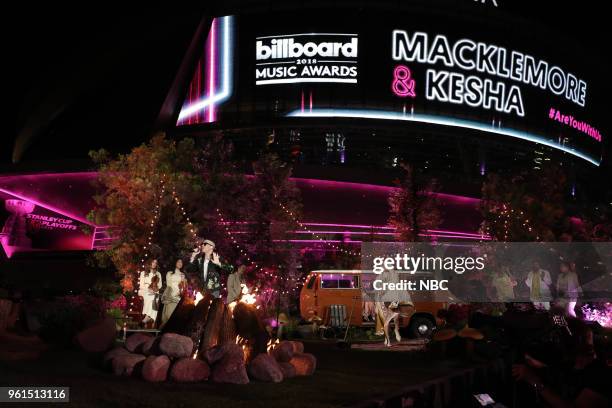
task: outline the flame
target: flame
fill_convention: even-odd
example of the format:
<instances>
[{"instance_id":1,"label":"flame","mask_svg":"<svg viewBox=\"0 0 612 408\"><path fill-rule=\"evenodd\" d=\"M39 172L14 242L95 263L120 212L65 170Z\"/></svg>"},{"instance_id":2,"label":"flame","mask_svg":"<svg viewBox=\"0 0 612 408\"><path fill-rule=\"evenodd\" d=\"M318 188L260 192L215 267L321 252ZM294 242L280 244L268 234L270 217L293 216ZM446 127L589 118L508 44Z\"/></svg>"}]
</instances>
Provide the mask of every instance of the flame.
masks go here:
<instances>
[{"instance_id":1,"label":"flame","mask_svg":"<svg viewBox=\"0 0 612 408\"><path fill-rule=\"evenodd\" d=\"M241 346L243 351L244 359L245 363L247 362L250 354L250 350L248 346L248 340L239 335L237 336L236 337L236 344Z\"/></svg>"},{"instance_id":2,"label":"flame","mask_svg":"<svg viewBox=\"0 0 612 408\"><path fill-rule=\"evenodd\" d=\"M240 301L247 304L254 304L256 301L256 297L254 294L250 293L249 289L245 284L241 284L242 291L241 289L242 295Z\"/></svg>"},{"instance_id":3,"label":"flame","mask_svg":"<svg viewBox=\"0 0 612 408\"><path fill-rule=\"evenodd\" d=\"M267 351L268 353L272 350L277 347L279 343L279 339L275 339L277 340L274 342L270 339L267 344Z\"/></svg>"},{"instance_id":4,"label":"flame","mask_svg":"<svg viewBox=\"0 0 612 408\"><path fill-rule=\"evenodd\" d=\"M244 284L241 284L241 294L240 299L232 302L228 304L228 307L231 313L239 301L240 302L251 305L256 303L257 299L255 294L250 292L249 288ZM255 289L256 293L257 289ZM259 306L256 307L259 308Z\"/></svg>"},{"instance_id":5,"label":"flame","mask_svg":"<svg viewBox=\"0 0 612 408\"><path fill-rule=\"evenodd\" d=\"M195 299L194 304L196 305L205 297L198 291L196 291L195 294Z\"/></svg>"}]
</instances>

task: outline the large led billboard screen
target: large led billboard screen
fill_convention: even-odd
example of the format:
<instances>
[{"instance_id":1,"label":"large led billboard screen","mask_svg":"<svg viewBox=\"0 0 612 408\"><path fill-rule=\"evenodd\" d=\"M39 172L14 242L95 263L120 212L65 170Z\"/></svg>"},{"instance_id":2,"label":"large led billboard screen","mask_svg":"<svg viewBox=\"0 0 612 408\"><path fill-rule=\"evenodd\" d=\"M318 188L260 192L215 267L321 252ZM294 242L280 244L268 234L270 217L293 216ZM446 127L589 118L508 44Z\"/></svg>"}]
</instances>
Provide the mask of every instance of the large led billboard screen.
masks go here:
<instances>
[{"instance_id":1,"label":"large led billboard screen","mask_svg":"<svg viewBox=\"0 0 612 408\"><path fill-rule=\"evenodd\" d=\"M342 118L353 120L366 119L465 129L480 133L485 137L507 138L543 144L599 166L601 159L603 135L600 128L602 120L593 113L597 101L591 96L597 83L582 55L574 53L554 34L546 38L523 29L467 16L451 16L465 20L463 25L447 25L449 15L424 11L389 14L352 12L347 15L329 10L295 19L291 14L228 16L214 18L177 122L181 126L217 123L239 126L282 120L285 124L302 117L306 120Z\"/></svg>"}]
</instances>

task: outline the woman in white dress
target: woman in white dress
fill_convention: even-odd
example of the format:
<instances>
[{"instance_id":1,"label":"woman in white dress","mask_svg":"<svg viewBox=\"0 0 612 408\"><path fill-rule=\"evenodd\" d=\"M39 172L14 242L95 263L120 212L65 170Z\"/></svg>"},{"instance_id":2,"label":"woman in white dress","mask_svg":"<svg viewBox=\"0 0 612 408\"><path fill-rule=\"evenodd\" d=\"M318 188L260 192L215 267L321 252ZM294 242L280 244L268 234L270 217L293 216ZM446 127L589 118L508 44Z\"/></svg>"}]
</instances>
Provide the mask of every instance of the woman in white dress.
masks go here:
<instances>
[{"instance_id":1,"label":"woman in white dress","mask_svg":"<svg viewBox=\"0 0 612 408\"><path fill-rule=\"evenodd\" d=\"M163 327L170 318L181 299L182 290L185 286L186 282L185 274L182 272L183 264L183 260L179 259L176 262L174 271L167 272L166 277L166 287L162 297L163 308L160 327Z\"/></svg>"},{"instance_id":2,"label":"woman in white dress","mask_svg":"<svg viewBox=\"0 0 612 408\"><path fill-rule=\"evenodd\" d=\"M158 263L156 259L152 259L149 270L141 271L139 279L139 288L138 295L143 298L143 308L142 312L143 318L143 324L146 325L149 323L156 322L157 314L156 296L158 295L162 285L162 277L158 269Z\"/></svg>"},{"instance_id":3,"label":"woman in white dress","mask_svg":"<svg viewBox=\"0 0 612 408\"><path fill-rule=\"evenodd\" d=\"M556 289L558 298L557 300L557 304L565 309L566 314L571 317L576 317L575 308L577 303L578 297L582 295L582 291L577 274L575 271L575 263L562 262L560 266L560 272L557 281Z\"/></svg>"}]
</instances>

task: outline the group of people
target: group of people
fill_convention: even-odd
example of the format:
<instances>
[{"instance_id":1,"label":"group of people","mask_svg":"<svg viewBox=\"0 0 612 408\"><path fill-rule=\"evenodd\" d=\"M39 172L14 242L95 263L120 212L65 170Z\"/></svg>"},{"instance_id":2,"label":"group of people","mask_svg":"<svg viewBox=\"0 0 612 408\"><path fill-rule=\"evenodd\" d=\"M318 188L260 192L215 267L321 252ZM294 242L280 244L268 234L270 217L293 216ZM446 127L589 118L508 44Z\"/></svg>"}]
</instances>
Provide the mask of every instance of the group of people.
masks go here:
<instances>
[{"instance_id":1,"label":"group of people","mask_svg":"<svg viewBox=\"0 0 612 408\"><path fill-rule=\"evenodd\" d=\"M189 288L202 294L207 293L216 298L220 298L222 291L222 280L223 270L219 256L215 249L215 245L213 241L207 239L199 242L191 255L184 272L184 263L183 259L177 259L173 270L167 272L163 282L159 268L159 263L156 258L150 262L148 268L140 273L138 294L142 299L142 324L146 327L153 327L157 324L159 310L163 309L159 324L160 328L166 323ZM235 272L231 273L227 278L227 304L240 298L242 292L243 274L246 266L240 265Z\"/></svg>"},{"instance_id":2,"label":"group of people","mask_svg":"<svg viewBox=\"0 0 612 408\"><path fill-rule=\"evenodd\" d=\"M528 289L528 297L534 304L536 308L550 310L550 301L553 300L553 290L556 295L554 298L557 306L564 308L568 316L575 317L576 315L574 310L578 299L582 292L581 286L576 271L575 263L564 261L560 263L556 284L554 285L549 271L541 267L539 261L533 260L531 268L523 282L527 291ZM521 296L517 293L519 282L510 272L509 267L505 266L501 266L496 272L492 280L492 284L496 291L496 300L508 302L517 301Z\"/></svg>"}]
</instances>

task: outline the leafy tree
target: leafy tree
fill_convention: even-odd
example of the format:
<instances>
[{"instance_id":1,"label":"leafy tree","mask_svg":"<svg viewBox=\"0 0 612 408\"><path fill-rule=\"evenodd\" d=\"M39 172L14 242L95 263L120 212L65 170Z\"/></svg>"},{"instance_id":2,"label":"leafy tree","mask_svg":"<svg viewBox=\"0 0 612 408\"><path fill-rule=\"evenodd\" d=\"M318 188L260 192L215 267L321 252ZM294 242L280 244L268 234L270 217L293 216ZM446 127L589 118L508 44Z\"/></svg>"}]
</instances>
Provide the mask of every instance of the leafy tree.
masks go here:
<instances>
[{"instance_id":1,"label":"leafy tree","mask_svg":"<svg viewBox=\"0 0 612 408\"><path fill-rule=\"evenodd\" d=\"M107 250L94 252L95 260L102 265L113 264L121 276L126 276L123 287L131 290L131 284L145 256L149 259L157 258L162 268L172 269L176 257L185 257L194 245L194 235L209 237L212 232L222 248L230 248L227 240L216 225L216 208L222 206L233 215L242 204L239 192L244 184L244 178L233 172L227 159L230 149L227 144L217 139L212 140L204 149L197 147L193 139L187 138L177 142L166 139L163 134L157 134L149 142L135 148L128 154L123 154L113 158L104 150L89 152L92 158L99 168L97 183L100 191L94 198L96 205L88 217L97 225L115 226L115 239ZM193 224L187 223L188 216Z\"/></svg>"},{"instance_id":2,"label":"leafy tree","mask_svg":"<svg viewBox=\"0 0 612 408\"><path fill-rule=\"evenodd\" d=\"M516 175L504 176L490 173L482 188L482 211L484 219L482 227L483 232L487 233L497 240L526 242L531 241L566 241L584 239L584 234L578 230L568 214L567 176L561 167L551 164L542 168L541 172L526 171Z\"/></svg>"},{"instance_id":3,"label":"leafy tree","mask_svg":"<svg viewBox=\"0 0 612 408\"><path fill-rule=\"evenodd\" d=\"M398 189L391 194L389 198L390 213L389 224L395 228L397 240L403 242L416 242L422 238L422 232L432 229L436 229L443 221L438 206L436 195L439 186L436 179L427 179L421 174L416 173L411 165L403 163L399 166L403 169L403 179L394 181Z\"/></svg>"},{"instance_id":4,"label":"leafy tree","mask_svg":"<svg viewBox=\"0 0 612 408\"><path fill-rule=\"evenodd\" d=\"M291 169L275 155L265 151L253 165L255 176L247 177L233 158L233 145L220 136L214 137L201 147L189 138L176 142L159 133L148 142L114 158L103 150L89 153L99 168L98 179L99 194L94 197L96 205L88 217L97 225L115 226L115 238L109 248L94 254L95 260L102 265L113 264L122 278L123 289L130 292L143 260L158 259L162 268L171 269L177 257L187 258L194 247L194 236L211 239L215 242L224 263L252 260L260 266L249 279L263 292L269 289L261 298L264 303L272 303L278 292L286 293L294 288L298 278L297 259L288 240L289 232L296 228L295 222L300 216L299 192L290 179ZM242 225L247 225L244 235L232 233Z\"/></svg>"},{"instance_id":5,"label":"leafy tree","mask_svg":"<svg viewBox=\"0 0 612 408\"><path fill-rule=\"evenodd\" d=\"M256 254L257 261L266 268L257 270L254 278L260 291L264 306L269 305L280 299L284 299L280 306L286 307L292 293L301 276L297 269L297 258L293 246L289 241L290 233L298 227L297 221L301 216L301 205L299 191L295 185L290 179L292 169L274 153L264 151L253 165L254 177L250 179L249 186L252 194L244 219L249 221L248 235L250 241L248 247L251 253Z\"/></svg>"}]
</instances>

